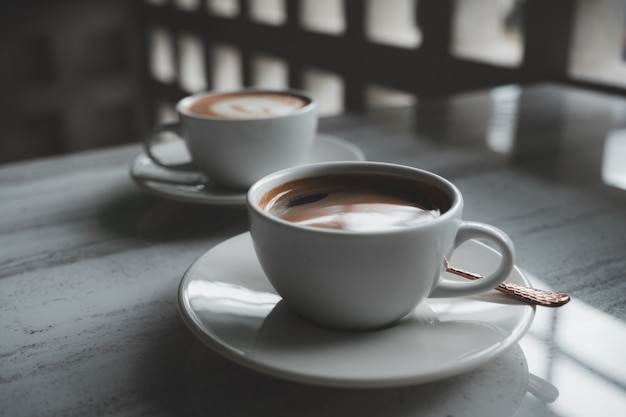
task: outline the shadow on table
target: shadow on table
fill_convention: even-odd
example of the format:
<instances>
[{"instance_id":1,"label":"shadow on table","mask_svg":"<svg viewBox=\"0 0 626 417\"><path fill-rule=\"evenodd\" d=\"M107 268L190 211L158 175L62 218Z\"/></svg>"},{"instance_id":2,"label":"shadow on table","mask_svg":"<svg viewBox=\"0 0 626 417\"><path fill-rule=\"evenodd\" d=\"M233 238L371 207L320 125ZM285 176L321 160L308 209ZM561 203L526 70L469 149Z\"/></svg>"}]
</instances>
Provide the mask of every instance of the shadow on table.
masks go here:
<instances>
[{"instance_id":1,"label":"shadow on table","mask_svg":"<svg viewBox=\"0 0 626 417\"><path fill-rule=\"evenodd\" d=\"M371 416L402 416L406 415L433 416L499 416L516 415L529 389L529 382L532 376L528 372L526 360L520 347L516 345L486 365L466 374L432 383L396 388L372 389L349 389L312 386L280 380L244 368L223 359L197 341L189 349L185 372L185 396L184 407L186 415L209 415L232 416L257 415L292 416L344 416L348 415Z\"/></svg>"},{"instance_id":2,"label":"shadow on table","mask_svg":"<svg viewBox=\"0 0 626 417\"><path fill-rule=\"evenodd\" d=\"M201 238L211 235L230 235L240 233L247 230L247 216L245 206L213 206L175 202L148 195L136 189L118 194L100 209L98 214L99 222L104 228L121 236L160 241L165 240L172 241Z\"/></svg>"}]
</instances>

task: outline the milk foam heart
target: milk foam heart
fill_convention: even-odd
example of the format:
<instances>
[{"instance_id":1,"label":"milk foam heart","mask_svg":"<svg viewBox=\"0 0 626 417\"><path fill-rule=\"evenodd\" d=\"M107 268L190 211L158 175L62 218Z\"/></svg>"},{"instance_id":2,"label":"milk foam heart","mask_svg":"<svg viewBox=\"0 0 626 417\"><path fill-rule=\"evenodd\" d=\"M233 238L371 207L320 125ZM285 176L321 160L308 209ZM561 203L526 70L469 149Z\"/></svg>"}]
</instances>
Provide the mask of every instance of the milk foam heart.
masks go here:
<instances>
[{"instance_id":1,"label":"milk foam heart","mask_svg":"<svg viewBox=\"0 0 626 417\"><path fill-rule=\"evenodd\" d=\"M220 118L231 119L265 118L283 116L294 112L302 108L308 104L308 101L301 97L288 94L281 94L262 92L246 92L242 93L233 93L203 97L190 104L189 111L196 114Z\"/></svg>"}]
</instances>

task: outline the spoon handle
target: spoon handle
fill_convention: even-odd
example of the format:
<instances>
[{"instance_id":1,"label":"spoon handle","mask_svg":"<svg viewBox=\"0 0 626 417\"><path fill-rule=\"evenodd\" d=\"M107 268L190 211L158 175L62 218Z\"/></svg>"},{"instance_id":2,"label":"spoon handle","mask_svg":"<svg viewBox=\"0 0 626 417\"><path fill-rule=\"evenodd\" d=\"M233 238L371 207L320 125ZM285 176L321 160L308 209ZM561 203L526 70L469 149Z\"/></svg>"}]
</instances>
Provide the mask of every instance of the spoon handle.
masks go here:
<instances>
[{"instance_id":1,"label":"spoon handle","mask_svg":"<svg viewBox=\"0 0 626 417\"><path fill-rule=\"evenodd\" d=\"M570 301L570 296L566 294L542 289L528 287L505 281L497 286L495 289L531 304L548 307L559 307L566 304ZM482 278L482 275L472 272L450 266L446 259L446 271L462 277L474 280Z\"/></svg>"}]
</instances>

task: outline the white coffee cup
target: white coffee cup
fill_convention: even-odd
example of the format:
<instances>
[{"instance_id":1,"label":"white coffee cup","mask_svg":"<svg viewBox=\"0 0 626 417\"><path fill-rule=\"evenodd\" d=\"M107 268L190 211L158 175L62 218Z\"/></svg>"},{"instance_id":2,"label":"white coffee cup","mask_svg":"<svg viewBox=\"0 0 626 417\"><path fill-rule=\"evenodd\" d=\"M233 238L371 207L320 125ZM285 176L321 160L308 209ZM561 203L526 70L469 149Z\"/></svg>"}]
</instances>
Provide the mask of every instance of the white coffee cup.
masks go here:
<instances>
[{"instance_id":1,"label":"white coffee cup","mask_svg":"<svg viewBox=\"0 0 626 417\"><path fill-rule=\"evenodd\" d=\"M151 133L144 143L148 156L157 164L165 168L176 170L204 172L215 186L232 189L246 189L261 177L275 171L301 163L309 154L316 136L317 124L316 101L307 92L296 90L273 90L248 88L234 91L205 92L186 97L177 103L176 107L180 123L161 126ZM175 164L161 159L153 149L160 142L163 132L171 132L183 139L192 158L192 162Z\"/></svg>"},{"instance_id":2,"label":"white coffee cup","mask_svg":"<svg viewBox=\"0 0 626 417\"><path fill-rule=\"evenodd\" d=\"M329 162L292 167L269 175L256 182L248 191L247 200L251 235L257 257L268 279L285 302L302 315L320 324L336 328L355 330L373 329L393 324L409 313L427 297L452 297L472 295L488 291L506 279L514 265L514 247L508 236L494 226L462 220L463 196L451 182L430 172L406 166L374 162ZM484 239L492 242L501 254L501 263L493 273L480 280L460 282L443 279L444 258L450 256L456 247L470 239ZM408 213L381 214L382 223L372 228L369 220L359 227L360 218L351 191L344 193L340 190L353 190L355 194L365 193L376 201L387 201L386 193L390 192L390 201L401 200L400 209ZM334 227L348 227L351 217L344 221L341 216L328 220L322 216L324 204L338 201L343 204L351 204L357 216L353 226L364 230L319 227L311 224L327 222ZM378 219L377 214L366 213L365 217ZM424 213L412 205L429 208ZM404 197L411 201L404 207ZM295 217L303 222L296 224Z\"/></svg>"}]
</instances>

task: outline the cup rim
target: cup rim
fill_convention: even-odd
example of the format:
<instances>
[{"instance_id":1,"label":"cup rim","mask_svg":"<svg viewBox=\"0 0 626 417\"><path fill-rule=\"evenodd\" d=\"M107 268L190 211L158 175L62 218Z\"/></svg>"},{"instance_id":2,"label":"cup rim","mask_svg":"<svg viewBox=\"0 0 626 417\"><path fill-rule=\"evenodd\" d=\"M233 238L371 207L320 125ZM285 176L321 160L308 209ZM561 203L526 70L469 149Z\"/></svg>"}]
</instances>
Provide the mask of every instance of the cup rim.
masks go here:
<instances>
[{"instance_id":1,"label":"cup rim","mask_svg":"<svg viewBox=\"0 0 626 417\"><path fill-rule=\"evenodd\" d=\"M411 231L435 226L456 216L463 207L463 197L459 189L451 182L445 178L432 172L418 168L399 164L369 161L340 161L338 162L325 162L306 164L287 168L270 174L256 181L249 189L246 195L246 203L249 209L255 212L258 216L276 224L314 234L363 236L372 235L386 235ZM345 173L356 173L361 172L374 175L378 174L382 175L401 176L412 178L410 174L421 175L446 193L451 199L451 205L444 213L430 221L401 228L363 231L355 231L314 227L302 225L287 221L272 215L260 207L259 202L262 196L274 188L286 182L310 177L337 174L344 168L348 168Z\"/></svg>"},{"instance_id":2,"label":"cup rim","mask_svg":"<svg viewBox=\"0 0 626 417\"><path fill-rule=\"evenodd\" d=\"M300 89L286 88L282 89L278 88L245 87L246 88L204 91L185 96L177 102L176 107L177 114L196 119L210 120L224 122L239 122L265 120L273 120L291 117L317 109L317 102L313 96L306 91ZM204 97L220 95L243 93L249 92L253 93L264 92L275 94L286 94L298 96L308 100L308 104L299 109L289 113L272 117L227 118L204 115L193 113L188 110L188 103Z\"/></svg>"}]
</instances>

